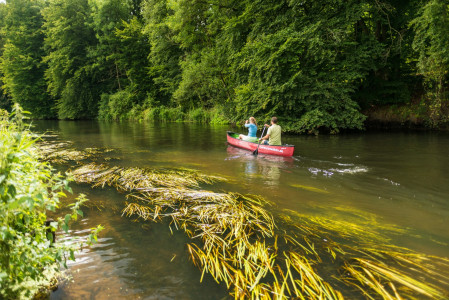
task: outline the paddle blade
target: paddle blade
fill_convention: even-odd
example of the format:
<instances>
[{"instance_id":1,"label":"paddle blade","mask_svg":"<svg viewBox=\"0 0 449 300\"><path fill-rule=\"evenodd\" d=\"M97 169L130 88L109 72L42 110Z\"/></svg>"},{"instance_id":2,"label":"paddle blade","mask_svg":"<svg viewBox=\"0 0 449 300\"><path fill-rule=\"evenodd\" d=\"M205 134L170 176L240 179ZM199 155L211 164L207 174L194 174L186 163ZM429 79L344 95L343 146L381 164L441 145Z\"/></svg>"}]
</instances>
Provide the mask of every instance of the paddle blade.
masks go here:
<instances>
[{"instance_id":1,"label":"paddle blade","mask_svg":"<svg viewBox=\"0 0 449 300\"><path fill-rule=\"evenodd\" d=\"M253 155L258 155L258 147L257 149L253 151Z\"/></svg>"}]
</instances>

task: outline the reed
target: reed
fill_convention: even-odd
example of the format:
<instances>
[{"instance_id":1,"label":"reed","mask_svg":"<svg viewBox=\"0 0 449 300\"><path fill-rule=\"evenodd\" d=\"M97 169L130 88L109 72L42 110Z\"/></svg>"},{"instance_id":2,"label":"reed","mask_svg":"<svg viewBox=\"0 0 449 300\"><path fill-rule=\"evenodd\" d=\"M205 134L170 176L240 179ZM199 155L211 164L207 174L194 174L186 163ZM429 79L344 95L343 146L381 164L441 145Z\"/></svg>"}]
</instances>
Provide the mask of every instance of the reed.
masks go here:
<instances>
[{"instance_id":1,"label":"reed","mask_svg":"<svg viewBox=\"0 0 449 300\"><path fill-rule=\"evenodd\" d=\"M267 210L271 203L258 196L226 192L216 192L199 189L201 184L210 184L226 180L220 177L204 175L197 171L188 169L166 169L128 168L92 163L73 170L75 181L91 184L95 187L112 186L127 194L127 204L121 214L129 217L134 216L147 221L159 222L167 220L171 230L183 230L193 241L186 246L193 263L201 270L201 279L208 274L219 283L224 283L235 298L274 299L334 299L355 298L378 299L444 299L448 297L447 291L449 275L439 270L449 270L449 260L427 256L392 246L388 237L377 232L384 231L402 234L403 230L395 227L382 225L369 215L359 215L360 224L321 217L302 215L292 211L277 212L273 209Z\"/></svg>"},{"instance_id":2,"label":"reed","mask_svg":"<svg viewBox=\"0 0 449 300\"><path fill-rule=\"evenodd\" d=\"M354 287L369 299L376 299L380 297L384 299L446 299L449 295L445 291L449 286L449 263L448 259L416 253L404 248L393 246L385 235L374 233L387 231L397 234L404 234L406 230L378 223L372 216L360 215L361 224L338 221L334 219L334 223L324 217L309 217L288 210L288 215L284 215L282 219L284 223L283 227L290 227L295 228L295 238L308 237L314 244L323 261L328 265L330 260L335 265L339 267L332 277L349 287ZM359 213L352 210L350 212L354 214ZM365 227L365 233L361 229ZM338 243L332 240L338 240Z\"/></svg>"},{"instance_id":3,"label":"reed","mask_svg":"<svg viewBox=\"0 0 449 300\"><path fill-rule=\"evenodd\" d=\"M80 164L84 163L88 160L98 160L103 159L107 161L112 159L116 160L120 158L117 157L104 156L108 153L115 152L117 151L113 149L103 148L85 148L82 150L74 149L71 142L60 142L56 140L49 140L43 138L54 138L54 135L45 134L38 137L36 145L41 161L45 161L56 164L66 164L73 163Z\"/></svg>"},{"instance_id":4,"label":"reed","mask_svg":"<svg viewBox=\"0 0 449 300\"><path fill-rule=\"evenodd\" d=\"M153 187L167 187L171 188L184 187L199 187L200 183L209 184L220 181L226 180L222 177L205 175L195 170L183 168L171 169L128 168L115 166L111 167L105 164L90 163L82 166L72 172L77 182L92 183L95 187L99 186L103 187L107 185L115 187L120 190L127 191L139 190L143 192L147 189Z\"/></svg>"}]
</instances>

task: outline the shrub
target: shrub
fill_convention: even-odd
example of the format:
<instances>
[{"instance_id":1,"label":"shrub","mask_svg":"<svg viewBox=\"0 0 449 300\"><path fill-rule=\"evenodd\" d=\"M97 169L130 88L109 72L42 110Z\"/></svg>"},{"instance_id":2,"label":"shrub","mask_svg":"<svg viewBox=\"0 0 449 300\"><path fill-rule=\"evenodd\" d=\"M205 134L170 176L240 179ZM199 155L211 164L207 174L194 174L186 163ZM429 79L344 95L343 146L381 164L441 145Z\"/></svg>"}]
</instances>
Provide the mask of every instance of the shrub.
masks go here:
<instances>
[{"instance_id":1,"label":"shrub","mask_svg":"<svg viewBox=\"0 0 449 300\"><path fill-rule=\"evenodd\" d=\"M230 122L230 120L226 118L224 114L220 108L214 108L209 112L210 114L210 123L213 124L222 124L220 125L229 124Z\"/></svg>"},{"instance_id":2,"label":"shrub","mask_svg":"<svg viewBox=\"0 0 449 300\"><path fill-rule=\"evenodd\" d=\"M78 244L68 246L54 242L52 237L58 229L68 230L68 224L70 220L76 220L82 213L79 206L86 200L83 195L78 198L78 202L72 205L72 213L53 221L47 220L47 212L56 210L59 206L61 197L65 196L64 190L70 191L68 179L58 173L47 163L39 161L39 153L34 143L36 139L24 125L20 107L16 104L10 118L6 111L0 110L0 288L0 299L22 299L31 298L41 288L46 288L59 271L60 266L68 258L74 259L74 252ZM96 240L96 233L100 231L102 227L97 227L90 237L91 241Z\"/></svg>"},{"instance_id":3,"label":"shrub","mask_svg":"<svg viewBox=\"0 0 449 300\"><path fill-rule=\"evenodd\" d=\"M133 106L133 94L125 90L121 90L111 95L109 94L103 94L101 97L99 112L99 119L112 120L117 120L126 118L131 110Z\"/></svg>"},{"instance_id":4,"label":"shrub","mask_svg":"<svg viewBox=\"0 0 449 300\"><path fill-rule=\"evenodd\" d=\"M190 110L187 114L187 121L197 122L202 123L208 123L210 119L209 116L208 111L203 108L198 108Z\"/></svg>"}]
</instances>

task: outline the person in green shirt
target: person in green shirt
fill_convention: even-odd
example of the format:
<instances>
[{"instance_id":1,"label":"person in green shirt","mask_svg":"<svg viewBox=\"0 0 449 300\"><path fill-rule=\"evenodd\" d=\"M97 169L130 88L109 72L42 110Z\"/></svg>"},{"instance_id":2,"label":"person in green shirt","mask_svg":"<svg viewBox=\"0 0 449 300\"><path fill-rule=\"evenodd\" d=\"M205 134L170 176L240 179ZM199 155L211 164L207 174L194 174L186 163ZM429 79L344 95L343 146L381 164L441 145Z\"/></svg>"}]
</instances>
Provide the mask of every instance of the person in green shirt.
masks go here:
<instances>
[{"instance_id":1,"label":"person in green shirt","mask_svg":"<svg viewBox=\"0 0 449 300\"><path fill-rule=\"evenodd\" d=\"M258 140L263 141L263 144L276 145L282 145L281 140L281 126L277 125L278 120L277 117L272 117L271 122L271 127L267 124L265 124L266 127L270 127L268 129L267 135Z\"/></svg>"}]
</instances>

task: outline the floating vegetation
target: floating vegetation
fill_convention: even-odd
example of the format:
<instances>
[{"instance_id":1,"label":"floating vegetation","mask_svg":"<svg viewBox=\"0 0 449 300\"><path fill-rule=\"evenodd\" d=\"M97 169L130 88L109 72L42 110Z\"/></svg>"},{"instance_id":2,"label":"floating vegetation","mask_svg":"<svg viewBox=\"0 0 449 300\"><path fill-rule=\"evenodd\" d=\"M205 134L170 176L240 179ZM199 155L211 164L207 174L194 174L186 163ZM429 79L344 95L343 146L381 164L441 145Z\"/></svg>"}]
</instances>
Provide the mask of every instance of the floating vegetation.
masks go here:
<instances>
[{"instance_id":1,"label":"floating vegetation","mask_svg":"<svg viewBox=\"0 0 449 300\"><path fill-rule=\"evenodd\" d=\"M195 170L183 168L173 169L128 168L115 166L111 167L105 164L90 163L74 170L73 174L77 182L91 183L95 186L99 186L103 187L106 185L115 187L120 190L126 191L139 190L143 191L152 187L170 187L174 188L187 187L199 187L199 183L211 184L220 181L225 181L223 177L205 175Z\"/></svg>"},{"instance_id":2,"label":"floating vegetation","mask_svg":"<svg viewBox=\"0 0 449 300\"><path fill-rule=\"evenodd\" d=\"M445 299L449 296L441 287L448 289L449 263L447 259L423 255L390 245L388 237L377 232L385 230L396 233L403 233L398 228L379 225L370 215L361 216L360 225L346 221L338 221L330 218L305 216L291 211L273 214L266 210L270 203L258 196L233 193L207 191L198 189L201 183L211 184L225 179L215 176L208 176L191 169L158 169L113 167L103 164L92 163L73 170L75 181L89 183L97 187L112 186L127 193L128 202L122 213L127 216L136 216L140 219L159 222L167 219L171 230L183 230L193 241L186 246L193 262L202 272L202 279L207 273L219 283L224 283L235 298L320 299L366 298L371 299Z\"/></svg>"},{"instance_id":3,"label":"floating vegetation","mask_svg":"<svg viewBox=\"0 0 449 300\"><path fill-rule=\"evenodd\" d=\"M323 262L325 266L336 266L335 270L326 270L327 275L332 274L330 280L335 279L344 284L345 290L352 286L358 290L368 299L376 299L380 297L384 299L447 299L448 294L440 288L449 288L449 263L448 259L416 253L404 248L397 247L388 243L389 239L384 235L375 232L376 230L397 233L404 233L404 230L390 226L379 225L374 219L366 219L364 224L358 225L354 223L318 217L305 216L289 210L286 215L282 215L281 222L283 228L297 228L289 231L296 240L306 239L320 257L317 265ZM348 290L344 293L351 295L354 291Z\"/></svg>"},{"instance_id":4,"label":"floating vegetation","mask_svg":"<svg viewBox=\"0 0 449 300\"><path fill-rule=\"evenodd\" d=\"M329 192L325 190L314 187L301 185L297 184L291 184L292 187L298 188L309 191L319 193L325 194L329 194Z\"/></svg>"},{"instance_id":5,"label":"floating vegetation","mask_svg":"<svg viewBox=\"0 0 449 300\"><path fill-rule=\"evenodd\" d=\"M330 236L334 237L338 236L340 241L344 240L345 244L354 243L358 244L363 243L378 244L383 243L385 244L390 242L390 235L406 234L408 230L391 225L379 222L377 218L371 214L352 209L336 207L332 210L339 211L339 215L344 214L346 218L342 219L337 217L338 214L324 215L322 213L317 215L302 214L292 210L284 210L285 213L279 217L288 222L300 224L309 231L318 232L322 235Z\"/></svg>"},{"instance_id":6,"label":"floating vegetation","mask_svg":"<svg viewBox=\"0 0 449 300\"><path fill-rule=\"evenodd\" d=\"M116 150L104 148L86 148L82 150L78 150L70 148L71 144L66 142L61 142L44 140L37 144L41 158L42 160L57 164L66 164L70 162L74 162L78 164L88 159L92 159L102 157L106 161L120 159L116 157L104 157L105 153L113 152Z\"/></svg>"}]
</instances>

